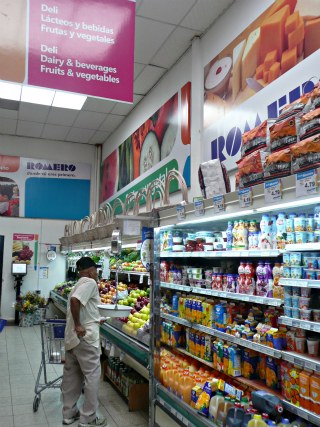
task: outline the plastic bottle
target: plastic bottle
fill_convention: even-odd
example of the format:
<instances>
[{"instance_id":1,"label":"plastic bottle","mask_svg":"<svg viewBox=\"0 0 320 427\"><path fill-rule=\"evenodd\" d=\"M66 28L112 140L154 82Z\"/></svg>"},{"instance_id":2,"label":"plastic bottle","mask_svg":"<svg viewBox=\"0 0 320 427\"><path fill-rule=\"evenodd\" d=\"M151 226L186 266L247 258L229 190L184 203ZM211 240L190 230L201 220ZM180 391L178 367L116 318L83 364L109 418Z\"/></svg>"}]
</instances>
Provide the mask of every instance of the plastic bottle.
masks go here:
<instances>
[{"instance_id":1,"label":"plastic bottle","mask_svg":"<svg viewBox=\"0 0 320 427\"><path fill-rule=\"evenodd\" d=\"M217 391L215 395L211 398L209 406L209 417L211 420L215 420L217 419L217 415L219 410L219 406L224 404L224 397L222 392L218 391Z\"/></svg>"},{"instance_id":2,"label":"plastic bottle","mask_svg":"<svg viewBox=\"0 0 320 427\"><path fill-rule=\"evenodd\" d=\"M229 409L233 407L233 403L231 402L231 398L227 396L224 400L224 404L219 406L219 408L216 420L215 419L215 424L216 422L217 426L222 427L226 425L226 421L227 413L229 410Z\"/></svg>"},{"instance_id":3,"label":"plastic bottle","mask_svg":"<svg viewBox=\"0 0 320 427\"><path fill-rule=\"evenodd\" d=\"M267 261L265 264L265 277L267 285L267 295L265 296L272 298L273 296L273 272L272 268L271 263Z\"/></svg>"},{"instance_id":4,"label":"plastic bottle","mask_svg":"<svg viewBox=\"0 0 320 427\"><path fill-rule=\"evenodd\" d=\"M248 249L248 228L245 227L245 222L242 220L239 221L238 230L238 234L237 232L238 238L237 249L244 249L244 250Z\"/></svg>"},{"instance_id":5,"label":"plastic bottle","mask_svg":"<svg viewBox=\"0 0 320 427\"><path fill-rule=\"evenodd\" d=\"M284 418L283 417L280 423L279 422L277 426L280 427L291 427L291 424L289 420L290 419Z\"/></svg>"},{"instance_id":6,"label":"plastic bottle","mask_svg":"<svg viewBox=\"0 0 320 427\"><path fill-rule=\"evenodd\" d=\"M285 248L286 240L286 215L284 212L280 212L278 215L276 223L277 231L277 248L279 249L283 249Z\"/></svg>"},{"instance_id":7,"label":"plastic bottle","mask_svg":"<svg viewBox=\"0 0 320 427\"><path fill-rule=\"evenodd\" d=\"M260 260L256 269L257 282L256 283L256 294L259 296L266 296L267 292L266 272L265 268L264 263Z\"/></svg>"},{"instance_id":8,"label":"plastic bottle","mask_svg":"<svg viewBox=\"0 0 320 427\"><path fill-rule=\"evenodd\" d=\"M267 425L263 420L261 415L254 414L253 419L249 421L248 426L249 427L267 427Z\"/></svg>"},{"instance_id":9,"label":"plastic bottle","mask_svg":"<svg viewBox=\"0 0 320 427\"><path fill-rule=\"evenodd\" d=\"M245 411L249 408L249 399L247 397L243 397L241 400L241 405Z\"/></svg>"},{"instance_id":10,"label":"plastic bottle","mask_svg":"<svg viewBox=\"0 0 320 427\"><path fill-rule=\"evenodd\" d=\"M252 262L247 262L247 263L245 267L245 292L243 293L250 295L254 295L255 293L256 284L255 281L254 276L255 278L255 269Z\"/></svg>"},{"instance_id":11,"label":"plastic bottle","mask_svg":"<svg viewBox=\"0 0 320 427\"><path fill-rule=\"evenodd\" d=\"M277 425L275 421L269 420L268 421L267 425L272 427L276 427L276 425Z\"/></svg>"},{"instance_id":12,"label":"plastic bottle","mask_svg":"<svg viewBox=\"0 0 320 427\"><path fill-rule=\"evenodd\" d=\"M233 227L233 223L232 221L228 221L228 226L226 232L226 236L227 240L226 245L226 250L232 250L233 237L232 233Z\"/></svg>"},{"instance_id":13,"label":"plastic bottle","mask_svg":"<svg viewBox=\"0 0 320 427\"><path fill-rule=\"evenodd\" d=\"M272 249L277 249L277 226L276 222L277 220L277 216L275 215L274 214L271 218L271 243Z\"/></svg>"},{"instance_id":14,"label":"plastic bottle","mask_svg":"<svg viewBox=\"0 0 320 427\"><path fill-rule=\"evenodd\" d=\"M280 398L268 392L261 390L251 392L252 402L255 408L262 412L266 413L270 416L275 417L283 412L283 406Z\"/></svg>"},{"instance_id":15,"label":"plastic bottle","mask_svg":"<svg viewBox=\"0 0 320 427\"><path fill-rule=\"evenodd\" d=\"M245 412L245 414L243 420L242 427L247 427L248 424L251 419L252 421L253 415L253 413L252 413L250 408L248 408Z\"/></svg>"},{"instance_id":16,"label":"plastic bottle","mask_svg":"<svg viewBox=\"0 0 320 427\"><path fill-rule=\"evenodd\" d=\"M232 249L235 250L238 248L238 229L239 225L238 221L234 221L234 223L232 231Z\"/></svg>"},{"instance_id":17,"label":"plastic bottle","mask_svg":"<svg viewBox=\"0 0 320 427\"><path fill-rule=\"evenodd\" d=\"M245 414L245 410L239 402L236 402L233 407L228 410L226 418L226 427L242 427L243 422Z\"/></svg>"}]
</instances>

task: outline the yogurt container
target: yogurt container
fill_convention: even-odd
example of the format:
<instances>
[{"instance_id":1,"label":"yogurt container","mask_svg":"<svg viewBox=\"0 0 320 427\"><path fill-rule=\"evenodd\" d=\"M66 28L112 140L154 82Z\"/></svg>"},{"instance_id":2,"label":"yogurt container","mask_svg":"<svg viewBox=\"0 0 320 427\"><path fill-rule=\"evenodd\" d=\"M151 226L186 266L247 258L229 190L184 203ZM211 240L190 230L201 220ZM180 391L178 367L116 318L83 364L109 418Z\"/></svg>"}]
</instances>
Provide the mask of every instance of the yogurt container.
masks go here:
<instances>
[{"instance_id":1,"label":"yogurt container","mask_svg":"<svg viewBox=\"0 0 320 427\"><path fill-rule=\"evenodd\" d=\"M202 278L202 274L193 274L192 277L192 279L197 280L201 280Z\"/></svg>"},{"instance_id":2,"label":"yogurt container","mask_svg":"<svg viewBox=\"0 0 320 427\"><path fill-rule=\"evenodd\" d=\"M308 354L313 357L314 357L318 356L319 352L319 341L320 341L318 337L308 337L307 340Z\"/></svg>"},{"instance_id":3,"label":"yogurt container","mask_svg":"<svg viewBox=\"0 0 320 427\"><path fill-rule=\"evenodd\" d=\"M287 244L294 244L296 240L295 237L295 233L293 232L288 232L287 235Z\"/></svg>"},{"instance_id":4,"label":"yogurt container","mask_svg":"<svg viewBox=\"0 0 320 427\"><path fill-rule=\"evenodd\" d=\"M290 256L290 265L293 266L301 266L302 258L302 257L301 253L295 253L293 252L289 254ZM286 254L284 252L283 256L283 260Z\"/></svg>"},{"instance_id":5,"label":"yogurt container","mask_svg":"<svg viewBox=\"0 0 320 427\"><path fill-rule=\"evenodd\" d=\"M309 288L301 288L301 297L307 297L309 298L311 294L311 289Z\"/></svg>"},{"instance_id":6,"label":"yogurt container","mask_svg":"<svg viewBox=\"0 0 320 427\"><path fill-rule=\"evenodd\" d=\"M191 271L193 275L200 274L202 275L202 268L192 268Z\"/></svg>"},{"instance_id":7,"label":"yogurt container","mask_svg":"<svg viewBox=\"0 0 320 427\"><path fill-rule=\"evenodd\" d=\"M306 346L306 338L302 337L303 338L297 337L295 337L295 344L296 352L302 354L306 353L305 352Z\"/></svg>"},{"instance_id":8,"label":"yogurt container","mask_svg":"<svg viewBox=\"0 0 320 427\"><path fill-rule=\"evenodd\" d=\"M314 231L314 242L320 242L320 230L316 230L318 231ZM320 218L319 221L320 223Z\"/></svg>"},{"instance_id":9,"label":"yogurt container","mask_svg":"<svg viewBox=\"0 0 320 427\"><path fill-rule=\"evenodd\" d=\"M303 263L305 267L305 268L310 269L317 269L318 265L318 262L317 257L308 256L303 258Z\"/></svg>"},{"instance_id":10,"label":"yogurt container","mask_svg":"<svg viewBox=\"0 0 320 427\"><path fill-rule=\"evenodd\" d=\"M303 310L308 310L310 305L310 298L308 297L302 297L301 295L299 303L299 308Z\"/></svg>"},{"instance_id":11,"label":"yogurt container","mask_svg":"<svg viewBox=\"0 0 320 427\"><path fill-rule=\"evenodd\" d=\"M294 231L297 232L301 232L306 231L306 218L305 214L299 214L299 216L295 217L294 220Z\"/></svg>"},{"instance_id":12,"label":"yogurt container","mask_svg":"<svg viewBox=\"0 0 320 427\"><path fill-rule=\"evenodd\" d=\"M175 252L184 252L185 248L185 246L181 244L174 244L172 248L172 251Z\"/></svg>"},{"instance_id":13,"label":"yogurt container","mask_svg":"<svg viewBox=\"0 0 320 427\"><path fill-rule=\"evenodd\" d=\"M300 308L300 296L292 296L292 307L295 308Z\"/></svg>"},{"instance_id":14,"label":"yogurt container","mask_svg":"<svg viewBox=\"0 0 320 427\"><path fill-rule=\"evenodd\" d=\"M311 213L311 215L308 215L307 219L306 217L306 231L309 232L313 232L314 230L314 217Z\"/></svg>"},{"instance_id":15,"label":"yogurt container","mask_svg":"<svg viewBox=\"0 0 320 427\"><path fill-rule=\"evenodd\" d=\"M289 252L285 252L284 254L283 252L283 266L288 267L292 266L291 265L291 254Z\"/></svg>"},{"instance_id":16,"label":"yogurt container","mask_svg":"<svg viewBox=\"0 0 320 427\"><path fill-rule=\"evenodd\" d=\"M312 310L310 309L304 309L306 310L301 309L300 312L300 319L303 320L310 321L311 319Z\"/></svg>"},{"instance_id":17,"label":"yogurt container","mask_svg":"<svg viewBox=\"0 0 320 427\"><path fill-rule=\"evenodd\" d=\"M298 266L291 266L291 278L297 279L301 279L302 277L302 267Z\"/></svg>"},{"instance_id":18,"label":"yogurt container","mask_svg":"<svg viewBox=\"0 0 320 427\"><path fill-rule=\"evenodd\" d=\"M290 295L285 295L284 298L284 305L288 307L292 307L292 296Z\"/></svg>"},{"instance_id":19,"label":"yogurt container","mask_svg":"<svg viewBox=\"0 0 320 427\"><path fill-rule=\"evenodd\" d=\"M283 269L283 277L286 278L290 278L291 276L291 268L286 266L284 266Z\"/></svg>"},{"instance_id":20,"label":"yogurt container","mask_svg":"<svg viewBox=\"0 0 320 427\"><path fill-rule=\"evenodd\" d=\"M300 287L292 287L292 295L295 296L300 296Z\"/></svg>"},{"instance_id":21,"label":"yogurt container","mask_svg":"<svg viewBox=\"0 0 320 427\"><path fill-rule=\"evenodd\" d=\"M316 277L317 277L316 273L317 272L312 269L303 268L305 269L303 269L304 271L303 278L309 280L317 280Z\"/></svg>"},{"instance_id":22,"label":"yogurt container","mask_svg":"<svg viewBox=\"0 0 320 427\"><path fill-rule=\"evenodd\" d=\"M308 233L304 231L302 232L298 231L300 232L295 232L295 239L297 244L300 244L307 243L307 235Z\"/></svg>"},{"instance_id":23,"label":"yogurt container","mask_svg":"<svg viewBox=\"0 0 320 427\"><path fill-rule=\"evenodd\" d=\"M314 243L315 240L315 236L314 232L307 232L307 243Z\"/></svg>"},{"instance_id":24,"label":"yogurt container","mask_svg":"<svg viewBox=\"0 0 320 427\"><path fill-rule=\"evenodd\" d=\"M211 244L204 244L204 251L207 252L212 251L214 250L214 246Z\"/></svg>"},{"instance_id":25,"label":"yogurt container","mask_svg":"<svg viewBox=\"0 0 320 427\"><path fill-rule=\"evenodd\" d=\"M288 295L292 296L293 290L294 289L290 286L285 286L284 289L284 295Z\"/></svg>"},{"instance_id":26,"label":"yogurt container","mask_svg":"<svg viewBox=\"0 0 320 427\"><path fill-rule=\"evenodd\" d=\"M314 309L312 310L313 314L313 321L318 322L320 322L320 309Z\"/></svg>"},{"instance_id":27,"label":"yogurt container","mask_svg":"<svg viewBox=\"0 0 320 427\"><path fill-rule=\"evenodd\" d=\"M292 308L292 318L299 319L300 317L300 309L298 308Z\"/></svg>"},{"instance_id":28,"label":"yogurt container","mask_svg":"<svg viewBox=\"0 0 320 427\"><path fill-rule=\"evenodd\" d=\"M284 306L284 314L286 317L290 317L291 319L292 315L292 307L286 306Z\"/></svg>"},{"instance_id":29,"label":"yogurt container","mask_svg":"<svg viewBox=\"0 0 320 427\"><path fill-rule=\"evenodd\" d=\"M174 245L181 244L182 244L183 241L182 236L173 236L173 243Z\"/></svg>"}]
</instances>

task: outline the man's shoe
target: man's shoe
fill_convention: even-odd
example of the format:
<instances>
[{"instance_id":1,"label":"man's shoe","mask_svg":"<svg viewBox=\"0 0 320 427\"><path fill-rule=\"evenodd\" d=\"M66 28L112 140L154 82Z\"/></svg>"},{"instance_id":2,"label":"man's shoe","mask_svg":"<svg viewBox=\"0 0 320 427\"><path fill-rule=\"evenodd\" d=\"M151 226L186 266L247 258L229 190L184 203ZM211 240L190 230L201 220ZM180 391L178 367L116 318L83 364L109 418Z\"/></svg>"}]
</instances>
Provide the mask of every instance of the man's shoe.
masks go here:
<instances>
[{"instance_id":1,"label":"man's shoe","mask_svg":"<svg viewBox=\"0 0 320 427\"><path fill-rule=\"evenodd\" d=\"M80 416L80 414L78 411L75 416L71 418L67 418L63 419L63 425L70 425L74 423L75 421L79 420Z\"/></svg>"},{"instance_id":2,"label":"man's shoe","mask_svg":"<svg viewBox=\"0 0 320 427\"><path fill-rule=\"evenodd\" d=\"M103 427L107 427L107 420L103 418L99 418L97 417L96 419L88 423L80 423L79 422L78 427L94 427L98 426Z\"/></svg>"}]
</instances>

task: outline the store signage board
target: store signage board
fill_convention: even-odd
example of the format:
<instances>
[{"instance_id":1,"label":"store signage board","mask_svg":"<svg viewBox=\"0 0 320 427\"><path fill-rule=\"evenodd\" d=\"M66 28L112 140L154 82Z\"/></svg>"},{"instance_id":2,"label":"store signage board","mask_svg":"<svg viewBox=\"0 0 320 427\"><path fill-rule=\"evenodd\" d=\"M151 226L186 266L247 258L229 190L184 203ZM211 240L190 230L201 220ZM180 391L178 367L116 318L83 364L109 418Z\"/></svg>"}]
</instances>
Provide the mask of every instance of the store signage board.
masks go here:
<instances>
[{"instance_id":1,"label":"store signage board","mask_svg":"<svg viewBox=\"0 0 320 427\"><path fill-rule=\"evenodd\" d=\"M264 183L264 191L265 203L266 205L271 203L278 202L282 197L282 190L281 179L279 178Z\"/></svg>"},{"instance_id":2,"label":"store signage board","mask_svg":"<svg viewBox=\"0 0 320 427\"><path fill-rule=\"evenodd\" d=\"M202 216L205 214L204 201L202 197L195 197L193 200L194 206L194 210L195 216Z\"/></svg>"},{"instance_id":3,"label":"store signage board","mask_svg":"<svg viewBox=\"0 0 320 427\"><path fill-rule=\"evenodd\" d=\"M213 196L213 204L214 212L216 213L220 213L225 211L225 206L224 197L223 195Z\"/></svg>"},{"instance_id":4,"label":"store signage board","mask_svg":"<svg viewBox=\"0 0 320 427\"><path fill-rule=\"evenodd\" d=\"M301 172L296 174L296 197L300 197L313 195L317 193L318 188L317 187L318 177L317 170L312 170Z\"/></svg>"},{"instance_id":5,"label":"store signage board","mask_svg":"<svg viewBox=\"0 0 320 427\"><path fill-rule=\"evenodd\" d=\"M252 204L252 191L251 186L250 188L242 189L238 191L239 200L239 204L241 208L245 208L251 206Z\"/></svg>"},{"instance_id":6,"label":"store signage board","mask_svg":"<svg viewBox=\"0 0 320 427\"><path fill-rule=\"evenodd\" d=\"M134 48L135 20L135 0L30 0L26 2L16 1L0 3L1 22L11 35L0 39L0 63L7 62L6 67L0 66L0 80L7 80L37 86L126 102L133 102ZM12 55L6 54L9 39Z\"/></svg>"}]
</instances>

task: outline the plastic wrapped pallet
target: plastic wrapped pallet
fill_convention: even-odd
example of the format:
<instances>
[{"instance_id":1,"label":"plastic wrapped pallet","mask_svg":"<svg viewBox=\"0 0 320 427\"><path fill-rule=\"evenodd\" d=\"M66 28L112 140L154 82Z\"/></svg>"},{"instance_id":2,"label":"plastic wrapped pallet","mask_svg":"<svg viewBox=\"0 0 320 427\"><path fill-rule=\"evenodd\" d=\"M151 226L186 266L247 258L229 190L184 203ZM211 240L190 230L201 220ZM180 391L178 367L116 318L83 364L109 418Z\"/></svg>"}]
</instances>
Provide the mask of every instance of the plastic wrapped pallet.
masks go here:
<instances>
[{"instance_id":1,"label":"plastic wrapped pallet","mask_svg":"<svg viewBox=\"0 0 320 427\"><path fill-rule=\"evenodd\" d=\"M230 192L230 182L225 166L218 159L214 159L200 164L199 171L198 169L199 182L203 197L207 198L211 198L215 195L221 195Z\"/></svg>"}]
</instances>

